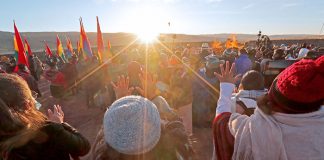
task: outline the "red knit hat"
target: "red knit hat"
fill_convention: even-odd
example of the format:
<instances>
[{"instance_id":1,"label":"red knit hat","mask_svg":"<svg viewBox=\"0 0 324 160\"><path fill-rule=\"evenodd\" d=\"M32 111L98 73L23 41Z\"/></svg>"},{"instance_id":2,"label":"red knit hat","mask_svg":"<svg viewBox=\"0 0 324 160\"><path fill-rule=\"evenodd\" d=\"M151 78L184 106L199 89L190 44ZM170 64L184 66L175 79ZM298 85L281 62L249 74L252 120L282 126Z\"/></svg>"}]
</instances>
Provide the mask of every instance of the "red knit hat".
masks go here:
<instances>
[{"instance_id":1,"label":"red knit hat","mask_svg":"<svg viewBox=\"0 0 324 160\"><path fill-rule=\"evenodd\" d=\"M324 97L324 56L320 56L317 60L302 60L294 64L287 68L281 73L278 76L274 81L270 89L269 94L270 101L274 104L272 110L285 113L305 113L312 112L318 110L323 103Z\"/></svg>"}]
</instances>

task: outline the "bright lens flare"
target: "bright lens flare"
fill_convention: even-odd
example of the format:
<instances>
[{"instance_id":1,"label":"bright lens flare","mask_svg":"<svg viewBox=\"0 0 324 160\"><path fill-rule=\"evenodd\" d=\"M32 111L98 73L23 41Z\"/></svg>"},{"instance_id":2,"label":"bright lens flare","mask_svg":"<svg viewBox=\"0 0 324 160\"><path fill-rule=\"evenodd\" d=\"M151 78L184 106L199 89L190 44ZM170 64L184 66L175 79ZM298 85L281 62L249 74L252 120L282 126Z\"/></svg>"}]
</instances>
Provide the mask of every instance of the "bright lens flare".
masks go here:
<instances>
[{"instance_id":1,"label":"bright lens flare","mask_svg":"<svg viewBox=\"0 0 324 160\"><path fill-rule=\"evenodd\" d=\"M130 17L127 18L129 22L129 24L133 24L129 27L130 32L135 33L137 37L141 42L146 43L153 43L158 38L159 34L165 32L166 29L168 29L168 19L165 13L165 12L159 10L159 8L152 6L143 6L137 8L133 10L128 11Z\"/></svg>"},{"instance_id":2,"label":"bright lens flare","mask_svg":"<svg viewBox=\"0 0 324 160\"><path fill-rule=\"evenodd\" d=\"M138 35L137 36L142 42L147 43L153 43L156 39L157 41L158 33L150 32L140 32L136 34Z\"/></svg>"}]
</instances>

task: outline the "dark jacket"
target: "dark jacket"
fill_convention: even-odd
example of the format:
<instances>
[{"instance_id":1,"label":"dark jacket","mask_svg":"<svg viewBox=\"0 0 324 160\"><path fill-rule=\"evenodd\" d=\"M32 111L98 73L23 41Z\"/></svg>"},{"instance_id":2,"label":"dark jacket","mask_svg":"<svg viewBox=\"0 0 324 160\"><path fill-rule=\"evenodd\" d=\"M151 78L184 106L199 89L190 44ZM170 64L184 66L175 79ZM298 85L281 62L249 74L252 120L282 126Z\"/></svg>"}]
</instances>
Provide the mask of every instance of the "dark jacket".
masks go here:
<instances>
[{"instance_id":1,"label":"dark jacket","mask_svg":"<svg viewBox=\"0 0 324 160\"><path fill-rule=\"evenodd\" d=\"M86 138L79 133L72 127L66 123L62 123L62 124L50 122L46 122L46 124L40 129L40 133L32 140L23 146L19 148L13 148L8 155L8 160L70 160L70 155L74 159L78 159L79 156L84 156L89 152L90 148L90 144Z\"/></svg>"}]
</instances>

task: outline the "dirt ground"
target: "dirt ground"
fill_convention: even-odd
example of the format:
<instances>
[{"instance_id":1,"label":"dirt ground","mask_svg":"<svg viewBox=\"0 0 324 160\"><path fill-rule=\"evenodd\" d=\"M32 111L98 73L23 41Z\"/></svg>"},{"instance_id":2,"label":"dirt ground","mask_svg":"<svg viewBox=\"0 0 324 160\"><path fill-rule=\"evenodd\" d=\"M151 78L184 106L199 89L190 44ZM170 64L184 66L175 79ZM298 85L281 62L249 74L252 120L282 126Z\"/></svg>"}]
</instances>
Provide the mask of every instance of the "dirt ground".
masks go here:
<instances>
[{"instance_id":1,"label":"dirt ground","mask_svg":"<svg viewBox=\"0 0 324 160\"><path fill-rule=\"evenodd\" d=\"M37 99L42 105L40 110L44 113L55 104L61 105L63 110L65 114L65 121L74 127L87 138L92 144L95 139L96 135L102 124L103 115L105 111L99 108L91 107L87 107L85 99L85 94L81 92L77 95L69 98L65 100L61 100L53 98L50 93L49 88L49 84L46 80L42 79L39 83L39 87L43 95ZM196 154L195 159L200 160L210 160L212 156L212 149L213 151L211 128L193 128L193 139L195 140L194 147ZM89 154L80 159L86 160L90 160Z\"/></svg>"}]
</instances>

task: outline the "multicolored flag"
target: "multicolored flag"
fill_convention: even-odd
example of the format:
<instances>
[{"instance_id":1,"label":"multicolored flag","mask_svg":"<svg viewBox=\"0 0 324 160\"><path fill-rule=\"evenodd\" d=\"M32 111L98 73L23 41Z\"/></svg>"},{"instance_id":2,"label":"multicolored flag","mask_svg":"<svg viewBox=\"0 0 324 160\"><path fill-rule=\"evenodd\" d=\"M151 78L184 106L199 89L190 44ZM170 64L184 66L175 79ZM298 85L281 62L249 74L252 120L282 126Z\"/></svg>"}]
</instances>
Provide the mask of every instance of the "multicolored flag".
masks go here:
<instances>
[{"instance_id":1,"label":"multicolored flag","mask_svg":"<svg viewBox=\"0 0 324 160\"><path fill-rule=\"evenodd\" d=\"M58 35L57 36L56 40L57 42L57 55L62 58L63 61L66 62L67 62L67 61L64 54L64 50L61 42Z\"/></svg>"},{"instance_id":2,"label":"multicolored flag","mask_svg":"<svg viewBox=\"0 0 324 160\"><path fill-rule=\"evenodd\" d=\"M51 57L53 56L53 55L50 48L49 47L45 41L44 44L45 42L45 48L46 52L50 58Z\"/></svg>"},{"instance_id":3,"label":"multicolored flag","mask_svg":"<svg viewBox=\"0 0 324 160\"><path fill-rule=\"evenodd\" d=\"M15 43L17 48L15 48L15 50L17 49L18 56L17 60L17 64L23 64L27 66L28 68L29 66L28 61L26 57L25 50L23 43L23 42L20 35L15 23L14 21L14 29L15 37L14 42L15 40L14 44Z\"/></svg>"},{"instance_id":4,"label":"multicolored flag","mask_svg":"<svg viewBox=\"0 0 324 160\"><path fill-rule=\"evenodd\" d=\"M27 54L25 55L33 55L31 48L26 38L24 38L25 44L25 50Z\"/></svg>"},{"instance_id":5,"label":"multicolored flag","mask_svg":"<svg viewBox=\"0 0 324 160\"><path fill-rule=\"evenodd\" d=\"M103 60L104 46L102 33L100 27L98 16L96 17L97 21L97 41L98 57L99 61L101 64Z\"/></svg>"},{"instance_id":6,"label":"multicolored flag","mask_svg":"<svg viewBox=\"0 0 324 160\"><path fill-rule=\"evenodd\" d=\"M66 44L67 50L66 54L68 57L68 58L72 57L72 56L74 53L72 44L69 38L67 36L66 38Z\"/></svg>"},{"instance_id":7,"label":"multicolored flag","mask_svg":"<svg viewBox=\"0 0 324 160\"><path fill-rule=\"evenodd\" d=\"M85 60L90 59L88 58L92 58L93 54L91 49L90 42L86 34L83 24L81 17L80 20L80 44L79 42L80 47L82 50Z\"/></svg>"}]
</instances>

